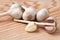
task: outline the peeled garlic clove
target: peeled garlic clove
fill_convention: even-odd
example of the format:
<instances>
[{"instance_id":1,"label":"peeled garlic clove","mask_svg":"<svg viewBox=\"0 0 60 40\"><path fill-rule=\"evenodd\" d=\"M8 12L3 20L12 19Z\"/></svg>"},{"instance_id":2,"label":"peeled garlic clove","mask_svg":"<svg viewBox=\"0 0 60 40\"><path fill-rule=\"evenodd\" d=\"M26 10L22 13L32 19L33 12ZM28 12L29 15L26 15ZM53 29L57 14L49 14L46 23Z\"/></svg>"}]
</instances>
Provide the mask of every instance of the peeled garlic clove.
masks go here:
<instances>
[{"instance_id":1,"label":"peeled garlic clove","mask_svg":"<svg viewBox=\"0 0 60 40\"><path fill-rule=\"evenodd\" d=\"M38 11L36 17L37 21L42 21L47 18L49 17L49 13L47 9L43 8L45 9L40 9L42 10Z\"/></svg>"},{"instance_id":2,"label":"peeled garlic clove","mask_svg":"<svg viewBox=\"0 0 60 40\"><path fill-rule=\"evenodd\" d=\"M46 22L52 23L56 20L55 19L54 17L49 17L45 20L43 21Z\"/></svg>"},{"instance_id":3,"label":"peeled garlic clove","mask_svg":"<svg viewBox=\"0 0 60 40\"><path fill-rule=\"evenodd\" d=\"M33 22L31 22L26 26L25 31L29 32L33 32L37 30L37 25Z\"/></svg>"},{"instance_id":4,"label":"peeled garlic clove","mask_svg":"<svg viewBox=\"0 0 60 40\"><path fill-rule=\"evenodd\" d=\"M56 31L56 27L48 26L46 26L45 29L48 33L54 33Z\"/></svg>"},{"instance_id":5,"label":"peeled garlic clove","mask_svg":"<svg viewBox=\"0 0 60 40\"><path fill-rule=\"evenodd\" d=\"M16 19L20 19L21 18L23 13L21 9L21 5L20 5L17 3L16 3L12 5L8 11L9 15Z\"/></svg>"},{"instance_id":6,"label":"peeled garlic clove","mask_svg":"<svg viewBox=\"0 0 60 40\"><path fill-rule=\"evenodd\" d=\"M35 9L34 9L31 7L27 8L26 8L23 14L23 19L26 20L35 20L35 17L36 13Z\"/></svg>"}]
</instances>

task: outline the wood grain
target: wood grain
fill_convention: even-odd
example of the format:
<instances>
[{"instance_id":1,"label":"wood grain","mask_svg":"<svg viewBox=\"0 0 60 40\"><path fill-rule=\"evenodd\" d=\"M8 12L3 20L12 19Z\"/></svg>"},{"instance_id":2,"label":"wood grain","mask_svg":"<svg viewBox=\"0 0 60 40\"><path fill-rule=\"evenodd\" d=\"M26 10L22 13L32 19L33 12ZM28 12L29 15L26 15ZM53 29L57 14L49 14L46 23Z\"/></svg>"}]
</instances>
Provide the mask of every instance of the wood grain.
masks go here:
<instances>
[{"instance_id":1,"label":"wood grain","mask_svg":"<svg viewBox=\"0 0 60 40\"><path fill-rule=\"evenodd\" d=\"M8 16L1 17L0 20L0 40L60 40L60 0L0 0L0 12L4 12L8 10L11 5L15 2L19 2L17 3L24 5L28 7L30 6L35 8L37 11L43 8L47 8L49 10L50 14L50 16L54 16L56 18L57 24L57 31L53 34L49 34L43 29L40 28L36 31L38 32L30 33L25 32L24 27L25 29L26 24L19 23L12 21L12 17Z\"/></svg>"}]
</instances>

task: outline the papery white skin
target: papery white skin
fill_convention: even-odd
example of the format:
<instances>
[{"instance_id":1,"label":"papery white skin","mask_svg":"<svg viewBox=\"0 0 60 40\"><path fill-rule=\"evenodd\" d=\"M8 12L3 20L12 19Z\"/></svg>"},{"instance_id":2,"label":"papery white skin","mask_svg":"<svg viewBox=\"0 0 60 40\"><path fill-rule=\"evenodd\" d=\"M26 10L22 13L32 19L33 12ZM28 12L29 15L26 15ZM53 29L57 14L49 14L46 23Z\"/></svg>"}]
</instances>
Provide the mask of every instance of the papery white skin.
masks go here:
<instances>
[{"instance_id":1,"label":"papery white skin","mask_svg":"<svg viewBox=\"0 0 60 40\"><path fill-rule=\"evenodd\" d=\"M10 9L6 12L0 14L0 16L10 15L11 16L16 19L20 19L22 16L22 12L21 7L18 3L14 3L16 4L11 5Z\"/></svg>"},{"instance_id":2,"label":"papery white skin","mask_svg":"<svg viewBox=\"0 0 60 40\"><path fill-rule=\"evenodd\" d=\"M49 17L49 13L47 9L44 8L44 9L39 10L37 13L36 17L37 21L42 21L48 17Z\"/></svg>"},{"instance_id":3,"label":"papery white skin","mask_svg":"<svg viewBox=\"0 0 60 40\"><path fill-rule=\"evenodd\" d=\"M34 22L30 22L25 28L25 31L29 32L33 32L37 30L37 26Z\"/></svg>"},{"instance_id":4,"label":"papery white skin","mask_svg":"<svg viewBox=\"0 0 60 40\"><path fill-rule=\"evenodd\" d=\"M22 6L25 10L22 17L23 17L24 20L35 20L36 10L34 8L30 7L26 8L25 6ZM29 18L30 15L31 18Z\"/></svg>"},{"instance_id":5,"label":"papery white skin","mask_svg":"<svg viewBox=\"0 0 60 40\"><path fill-rule=\"evenodd\" d=\"M56 27L52 27L46 26L45 29L48 33L54 33L56 31Z\"/></svg>"},{"instance_id":6,"label":"papery white skin","mask_svg":"<svg viewBox=\"0 0 60 40\"><path fill-rule=\"evenodd\" d=\"M55 18L53 17L49 17L45 20L55 20Z\"/></svg>"}]
</instances>

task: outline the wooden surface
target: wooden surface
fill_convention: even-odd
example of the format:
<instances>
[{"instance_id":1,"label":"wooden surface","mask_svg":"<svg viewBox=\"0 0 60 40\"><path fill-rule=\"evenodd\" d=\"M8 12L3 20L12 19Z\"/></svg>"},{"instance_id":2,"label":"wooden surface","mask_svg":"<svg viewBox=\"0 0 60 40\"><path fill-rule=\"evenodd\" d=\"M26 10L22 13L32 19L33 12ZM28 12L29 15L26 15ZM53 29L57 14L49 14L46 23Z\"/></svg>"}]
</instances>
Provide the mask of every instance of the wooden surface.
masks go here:
<instances>
[{"instance_id":1,"label":"wooden surface","mask_svg":"<svg viewBox=\"0 0 60 40\"><path fill-rule=\"evenodd\" d=\"M0 12L4 12L8 10L9 8L13 3L13 2L17 2L21 4L28 6L27 7L31 6L35 8L37 11L43 8L47 8L49 11L50 12L50 16L54 16L56 18L57 22L57 31L53 34L49 34L43 29L40 28L36 31L38 32L30 33L25 32L24 27L25 29L26 24L18 23L11 20L13 19L9 16L0 17L0 40L60 40L60 0L0 0Z\"/></svg>"}]
</instances>

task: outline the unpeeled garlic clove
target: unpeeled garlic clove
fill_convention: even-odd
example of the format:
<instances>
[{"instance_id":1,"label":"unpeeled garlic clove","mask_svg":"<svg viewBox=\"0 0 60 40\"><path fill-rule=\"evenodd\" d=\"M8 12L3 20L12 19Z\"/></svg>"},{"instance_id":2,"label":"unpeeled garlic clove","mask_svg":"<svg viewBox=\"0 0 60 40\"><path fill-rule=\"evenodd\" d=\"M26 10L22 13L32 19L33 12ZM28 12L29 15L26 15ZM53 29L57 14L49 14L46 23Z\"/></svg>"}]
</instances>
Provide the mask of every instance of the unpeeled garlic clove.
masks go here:
<instances>
[{"instance_id":1,"label":"unpeeled garlic clove","mask_svg":"<svg viewBox=\"0 0 60 40\"><path fill-rule=\"evenodd\" d=\"M21 18L23 13L21 9L21 5L20 5L17 3L16 3L12 5L8 11L9 15L16 19L20 19Z\"/></svg>"},{"instance_id":2,"label":"unpeeled garlic clove","mask_svg":"<svg viewBox=\"0 0 60 40\"><path fill-rule=\"evenodd\" d=\"M23 14L23 19L26 20L35 20L36 10L34 8L30 7L26 8L25 6L22 6L25 10Z\"/></svg>"},{"instance_id":3,"label":"unpeeled garlic clove","mask_svg":"<svg viewBox=\"0 0 60 40\"><path fill-rule=\"evenodd\" d=\"M48 26L46 26L44 27L47 32L50 33L54 33L56 31L56 27Z\"/></svg>"},{"instance_id":4,"label":"unpeeled garlic clove","mask_svg":"<svg viewBox=\"0 0 60 40\"><path fill-rule=\"evenodd\" d=\"M55 19L54 17L49 17L43 21L46 22L52 23L56 20Z\"/></svg>"},{"instance_id":5,"label":"unpeeled garlic clove","mask_svg":"<svg viewBox=\"0 0 60 40\"><path fill-rule=\"evenodd\" d=\"M37 13L36 17L37 21L42 21L47 18L49 17L49 13L47 9L44 8L44 9L39 10Z\"/></svg>"},{"instance_id":6,"label":"unpeeled garlic clove","mask_svg":"<svg viewBox=\"0 0 60 40\"><path fill-rule=\"evenodd\" d=\"M9 15L16 19L20 19L22 17L22 13L23 13L21 9L21 5L20 5L17 3L16 3L12 5L8 11L0 14L0 18L2 16Z\"/></svg>"},{"instance_id":7,"label":"unpeeled garlic clove","mask_svg":"<svg viewBox=\"0 0 60 40\"><path fill-rule=\"evenodd\" d=\"M37 26L34 22L30 22L25 28L25 31L29 32L33 32L37 30Z\"/></svg>"}]
</instances>

